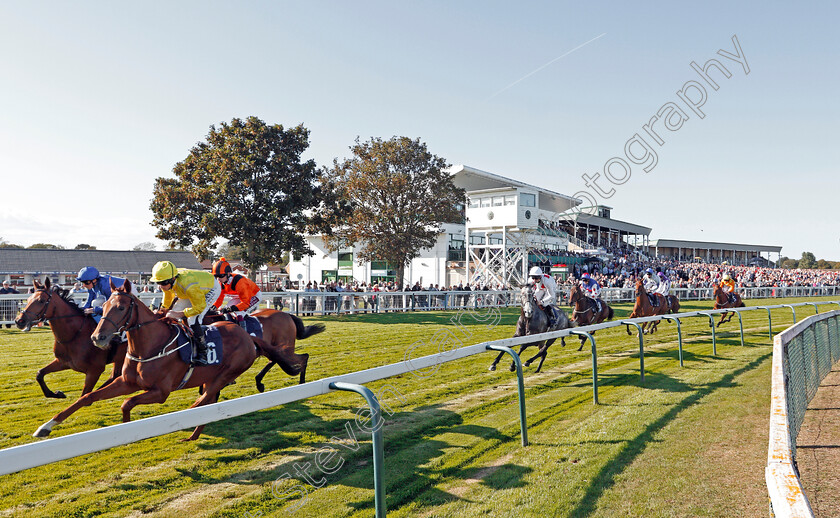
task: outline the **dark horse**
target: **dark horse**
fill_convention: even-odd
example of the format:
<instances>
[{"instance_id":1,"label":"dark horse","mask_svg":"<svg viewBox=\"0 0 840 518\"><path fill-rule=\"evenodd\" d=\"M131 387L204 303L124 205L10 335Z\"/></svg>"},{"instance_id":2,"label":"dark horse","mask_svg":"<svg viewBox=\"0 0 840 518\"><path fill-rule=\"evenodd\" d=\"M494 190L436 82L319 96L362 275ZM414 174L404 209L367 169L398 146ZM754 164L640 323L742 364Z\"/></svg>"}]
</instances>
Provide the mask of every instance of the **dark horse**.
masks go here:
<instances>
[{"instance_id":1,"label":"dark horse","mask_svg":"<svg viewBox=\"0 0 840 518\"><path fill-rule=\"evenodd\" d=\"M123 342L107 351L94 346L90 336L97 323L93 318L85 314L71 299L68 291L52 285L47 277L44 284L34 281L35 292L30 296L15 322L16 326L25 332L30 331L32 325L44 321L49 321L50 327L54 335L54 360L36 373L36 380L47 398L66 398L65 394L60 391L52 392L45 383L45 374L69 369L86 374L82 395L91 392L109 362L114 364L111 375L101 386L105 386L117 377L121 371L127 345Z\"/></svg>"},{"instance_id":2,"label":"dark horse","mask_svg":"<svg viewBox=\"0 0 840 518\"><path fill-rule=\"evenodd\" d=\"M720 285L721 284L713 284L714 301L715 301L713 309L722 309L729 308L746 307L739 294L733 292L733 301L730 303L729 298ZM723 322L729 322L734 314L734 312L726 312L721 315L721 319L717 324L718 328Z\"/></svg>"},{"instance_id":3,"label":"dark horse","mask_svg":"<svg viewBox=\"0 0 840 518\"><path fill-rule=\"evenodd\" d=\"M256 385L259 392L264 392L265 388L262 381L267 372L275 365L279 364L285 373L291 376L299 375L299 384L305 383L305 377L309 354L295 354L295 341L307 338L324 331L326 327L322 324L317 324L310 326L305 326L300 318L291 314L271 309L262 309L251 314L258 319L263 329L263 334L260 352L266 349L274 350L274 356L269 358L269 362L256 377ZM222 315L214 315L206 318L205 321L221 321ZM256 343L257 338L252 337Z\"/></svg>"},{"instance_id":4,"label":"dark horse","mask_svg":"<svg viewBox=\"0 0 840 518\"><path fill-rule=\"evenodd\" d=\"M649 295L644 288L643 282L640 278L636 283L635 294L635 302L633 310L628 318L632 318L652 316L663 315L667 313L669 309L668 303L664 295L656 293L652 295L658 300L658 305L654 306L651 302ZM652 334L656 331L659 321L646 322L641 325L643 333ZM631 334L629 325L627 325L627 335Z\"/></svg>"},{"instance_id":5,"label":"dark horse","mask_svg":"<svg viewBox=\"0 0 840 518\"><path fill-rule=\"evenodd\" d=\"M668 313L678 313L680 308L679 298L675 295L670 295L670 294L665 297L667 302L668 308Z\"/></svg>"},{"instance_id":6,"label":"dark horse","mask_svg":"<svg viewBox=\"0 0 840 518\"><path fill-rule=\"evenodd\" d=\"M112 287L112 294L103 307L103 316L90 338L97 347L107 348L111 338L123 329L127 332L128 346L122 374L109 384L82 397L40 427L33 435L39 437L47 436L54 425L61 423L77 410L98 401L129 394L142 390L143 392L124 401L121 407L123 422L130 422L130 412L138 404L164 403L172 391L182 388L201 387L202 393L190 408L215 403L222 388L231 383L251 366L257 357L257 351L251 337L237 324L230 322L220 322L212 325L218 329L223 342L223 362L218 365L197 366L193 369L179 358L177 346L173 345L179 332L178 327L171 319L159 319L146 305L130 292L130 282L126 281L121 288ZM187 440L196 440L205 426L201 425L196 428Z\"/></svg>"},{"instance_id":7,"label":"dark horse","mask_svg":"<svg viewBox=\"0 0 840 518\"><path fill-rule=\"evenodd\" d=\"M573 327L565 312L558 310L559 316L552 328L548 329L548 318L545 313L538 305L534 297L534 290L531 284L527 284L521 288L519 298L521 309L514 337L531 335ZM556 338L546 340L522 344L518 352L521 356L522 351L532 345L539 346L538 353L525 362L524 366L529 366L537 358L541 359L535 372L539 373L546 357L548 348L555 342ZM498 363L505 353L501 351L488 369L494 371ZM510 370L515 371L515 363L511 362ZM565 346L565 340L561 338L562 345Z\"/></svg>"},{"instance_id":8,"label":"dark horse","mask_svg":"<svg viewBox=\"0 0 840 518\"><path fill-rule=\"evenodd\" d=\"M602 301L600 309L597 302L584 294L579 284L575 284L569 294L568 304L574 307L572 319L578 326L583 326L600 323L606 320L611 320L614 315L614 310L609 305ZM581 351L587 337L582 335L580 337L581 344L578 351ZM593 330L590 334L594 334Z\"/></svg>"}]
</instances>

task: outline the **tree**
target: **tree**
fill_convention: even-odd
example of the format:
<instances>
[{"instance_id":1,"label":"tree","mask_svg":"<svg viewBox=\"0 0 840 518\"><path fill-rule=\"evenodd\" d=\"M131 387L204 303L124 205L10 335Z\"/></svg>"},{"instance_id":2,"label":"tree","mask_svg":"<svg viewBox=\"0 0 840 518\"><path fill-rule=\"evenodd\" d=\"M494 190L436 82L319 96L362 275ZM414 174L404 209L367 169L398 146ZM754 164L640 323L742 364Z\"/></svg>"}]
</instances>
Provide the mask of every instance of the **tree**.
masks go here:
<instances>
[{"instance_id":1,"label":"tree","mask_svg":"<svg viewBox=\"0 0 840 518\"><path fill-rule=\"evenodd\" d=\"M798 267L804 269L811 269L816 267L816 259L814 254L810 252L803 252L801 257L799 261Z\"/></svg>"},{"instance_id":2,"label":"tree","mask_svg":"<svg viewBox=\"0 0 840 518\"><path fill-rule=\"evenodd\" d=\"M362 246L357 258L358 262L380 260L387 261L397 269L397 284L402 285L406 266L411 259L418 256L420 250L434 246L443 222L459 221L466 198L465 191L455 186L448 172L443 170L449 166L445 160L430 153L426 145L419 140L396 136L386 141L376 137L362 144L357 137L355 145L350 147L353 156L341 162L334 160L333 167L324 171L322 183L334 187L335 203L325 218L325 240L332 250L355 244Z\"/></svg>"},{"instance_id":3,"label":"tree","mask_svg":"<svg viewBox=\"0 0 840 518\"><path fill-rule=\"evenodd\" d=\"M156 245L152 242L146 241L140 243L136 245L131 249L134 251L156 251Z\"/></svg>"},{"instance_id":4,"label":"tree","mask_svg":"<svg viewBox=\"0 0 840 518\"><path fill-rule=\"evenodd\" d=\"M78 244L73 248L76 250L96 250L96 247L88 244Z\"/></svg>"},{"instance_id":5,"label":"tree","mask_svg":"<svg viewBox=\"0 0 840 518\"><path fill-rule=\"evenodd\" d=\"M45 243L36 243L26 248L31 249L65 249L65 247L64 246Z\"/></svg>"},{"instance_id":6,"label":"tree","mask_svg":"<svg viewBox=\"0 0 840 518\"><path fill-rule=\"evenodd\" d=\"M243 250L242 260L254 275L259 266L280 260L285 249L301 254L310 253L302 235L311 219L308 212L318 207L321 196L314 160L300 161L308 146L309 131L301 125L287 129L278 124L268 125L257 117L250 117L245 120L236 118L217 127L211 126L205 141L196 144L185 159L174 166L175 178L157 178L151 208L154 215L153 225L159 229L157 237L168 241L170 246L188 247L202 259L210 258L219 238L227 239L230 244Z\"/></svg>"},{"instance_id":7,"label":"tree","mask_svg":"<svg viewBox=\"0 0 840 518\"><path fill-rule=\"evenodd\" d=\"M23 247L19 245L10 243L5 240L4 238L0 237L0 248L9 248L22 249Z\"/></svg>"}]
</instances>

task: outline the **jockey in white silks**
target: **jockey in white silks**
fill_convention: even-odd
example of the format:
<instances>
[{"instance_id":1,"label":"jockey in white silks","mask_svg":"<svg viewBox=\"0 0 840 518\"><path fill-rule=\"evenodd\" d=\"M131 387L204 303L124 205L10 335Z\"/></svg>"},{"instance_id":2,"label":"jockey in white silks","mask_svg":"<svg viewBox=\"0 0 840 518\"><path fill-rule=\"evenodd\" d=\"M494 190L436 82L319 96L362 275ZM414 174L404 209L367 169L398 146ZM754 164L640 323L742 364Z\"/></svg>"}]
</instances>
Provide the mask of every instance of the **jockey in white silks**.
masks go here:
<instances>
[{"instance_id":1,"label":"jockey in white silks","mask_svg":"<svg viewBox=\"0 0 840 518\"><path fill-rule=\"evenodd\" d=\"M650 301L653 306L658 306L658 300L655 296L659 288L659 279L655 272L652 268L647 268L643 280L643 286L649 297Z\"/></svg>"},{"instance_id":2,"label":"jockey in white silks","mask_svg":"<svg viewBox=\"0 0 840 518\"><path fill-rule=\"evenodd\" d=\"M662 272L658 272L658 276L660 281L659 286L655 293L661 294L667 298L669 294L671 283L670 279Z\"/></svg>"},{"instance_id":3,"label":"jockey in white silks","mask_svg":"<svg viewBox=\"0 0 840 518\"><path fill-rule=\"evenodd\" d=\"M530 281L535 287L534 296L537 302L544 311L548 317L549 329L553 326L555 321L554 306L557 298L556 293L556 283L552 277L543 273L540 267L534 265L529 272Z\"/></svg>"}]
</instances>

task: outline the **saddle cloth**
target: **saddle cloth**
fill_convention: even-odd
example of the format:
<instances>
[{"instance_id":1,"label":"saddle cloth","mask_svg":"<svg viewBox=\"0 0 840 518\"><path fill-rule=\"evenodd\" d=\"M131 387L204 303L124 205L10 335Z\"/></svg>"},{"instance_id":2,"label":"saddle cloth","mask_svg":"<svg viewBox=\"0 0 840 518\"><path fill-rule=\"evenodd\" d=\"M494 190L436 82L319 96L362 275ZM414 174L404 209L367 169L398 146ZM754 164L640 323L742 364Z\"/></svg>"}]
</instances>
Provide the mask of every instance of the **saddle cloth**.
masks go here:
<instances>
[{"instance_id":1,"label":"saddle cloth","mask_svg":"<svg viewBox=\"0 0 840 518\"><path fill-rule=\"evenodd\" d=\"M207 345L207 365L217 365L221 363L223 359L223 346L221 336L218 330L215 326L202 326L205 332L205 337ZM177 338L177 347L185 345L178 350L181 360L190 365L193 353L193 347L190 342L190 338L182 328L179 328L179 332Z\"/></svg>"},{"instance_id":2,"label":"saddle cloth","mask_svg":"<svg viewBox=\"0 0 840 518\"><path fill-rule=\"evenodd\" d=\"M648 294L650 301L652 306L657 307L658 307L659 303L659 300L656 294Z\"/></svg>"},{"instance_id":3,"label":"saddle cloth","mask_svg":"<svg viewBox=\"0 0 840 518\"><path fill-rule=\"evenodd\" d=\"M263 329L262 325L257 318L250 315L246 315L244 319L245 325L245 329L248 334L262 340L263 334ZM236 321L230 317L226 317L227 320L235 323Z\"/></svg>"}]
</instances>

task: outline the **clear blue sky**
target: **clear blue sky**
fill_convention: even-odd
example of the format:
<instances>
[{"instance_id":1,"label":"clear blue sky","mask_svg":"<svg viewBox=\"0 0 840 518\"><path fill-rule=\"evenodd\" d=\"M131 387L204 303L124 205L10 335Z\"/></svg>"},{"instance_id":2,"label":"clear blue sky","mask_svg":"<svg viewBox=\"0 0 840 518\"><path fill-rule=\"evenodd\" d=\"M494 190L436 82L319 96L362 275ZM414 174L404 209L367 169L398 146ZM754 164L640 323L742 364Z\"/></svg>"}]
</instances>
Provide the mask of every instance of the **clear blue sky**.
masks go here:
<instances>
[{"instance_id":1,"label":"clear blue sky","mask_svg":"<svg viewBox=\"0 0 840 518\"><path fill-rule=\"evenodd\" d=\"M46 241L70 248L84 242L102 249L128 249L143 241L155 241L149 208L154 178L171 175L172 168L218 122L255 115L270 123L303 124L312 131L309 155L321 166L346 156L354 138L417 136L452 164L465 164L571 195L585 187L581 174L600 172L608 158L624 156L624 145L667 102L680 103L676 93L686 81L699 79L688 64L716 58L733 74L728 80L716 74L720 90L709 89L702 119L691 113L679 131L662 130L666 143L657 147L658 165L647 174L637 167L609 200L615 218L653 227L652 237L783 245L783 255L799 257L804 249L828 259L840 260L839 146L832 141L837 137L840 40L835 25L839 16L837 3L725 2L414 2L136 2L49 2L4 2L0 8L0 43L3 71L0 81L0 165L5 193L0 210L0 238L23 245ZM735 52L731 36L736 34L751 72L715 53L720 49Z\"/></svg>"}]
</instances>

